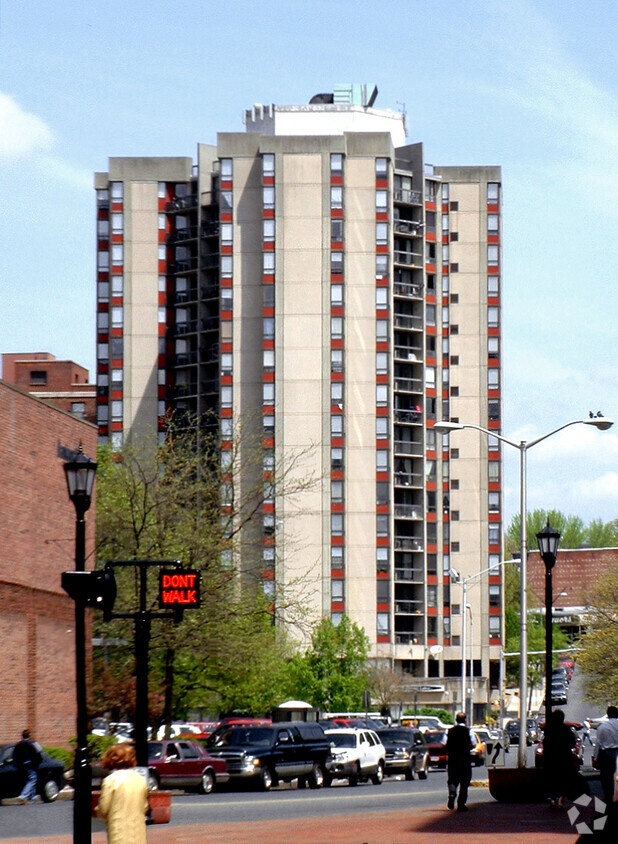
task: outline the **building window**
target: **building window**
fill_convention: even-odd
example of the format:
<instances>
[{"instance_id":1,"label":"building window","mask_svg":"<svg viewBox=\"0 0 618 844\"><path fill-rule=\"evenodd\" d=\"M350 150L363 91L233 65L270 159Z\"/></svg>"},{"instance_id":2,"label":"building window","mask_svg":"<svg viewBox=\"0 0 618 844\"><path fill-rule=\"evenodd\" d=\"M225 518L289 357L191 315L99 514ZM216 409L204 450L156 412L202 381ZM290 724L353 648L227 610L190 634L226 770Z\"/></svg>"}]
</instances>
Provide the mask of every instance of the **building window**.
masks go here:
<instances>
[{"instance_id":1,"label":"building window","mask_svg":"<svg viewBox=\"0 0 618 844\"><path fill-rule=\"evenodd\" d=\"M389 571L390 566L389 563L389 548L382 546L376 548L376 563L377 571L382 572Z\"/></svg>"},{"instance_id":2,"label":"building window","mask_svg":"<svg viewBox=\"0 0 618 844\"><path fill-rule=\"evenodd\" d=\"M268 340L273 340L275 331L275 322L274 318L270 317L263 318L263 339Z\"/></svg>"},{"instance_id":3,"label":"building window","mask_svg":"<svg viewBox=\"0 0 618 844\"><path fill-rule=\"evenodd\" d=\"M500 277L497 275L490 275L487 279L487 287L488 295L493 296L499 296Z\"/></svg>"},{"instance_id":4,"label":"building window","mask_svg":"<svg viewBox=\"0 0 618 844\"><path fill-rule=\"evenodd\" d=\"M275 419L273 415L268 414L263 416L263 430L265 436L272 436L275 431Z\"/></svg>"},{"instance_id":5,"label":"building window","mask_svg":"<svg viewBox=\"0 0 618 844\"><path fill-rule=\"evenodd\" d=\"M111 403L111 415L112 421L121 421L123 412L123 402L120 400L113 400Z\"/></svg>"},{"instance_id":6,"label":"building window","mask_svg":"<svg viewBox=\"0 0 618 844\"><path fill-rule=\"evenodd\" d=\"M331 450L331 471L339 471L343 470L343 449L339 447L332 447Z\"/></svg>"},{"instance_id":7,"label":"building window","mask_svg":"<svg viewBox=\"0 0 618 844\"><path fill-rule=\"evenodd\" d=\"M487 217L487 228L489 234L497 234L499 229L499 216L496 214L489 214Z\"/></svg>"},{"instance_id":8,"label":"building window","mask_svg":"<svg viewBox=\"0 0 618 844\"><path fill-rule=\"evenodd\" d=\"M107 240L109 236L109 220L97 220L97 234L99 239Z\"/></svg>"},{"instance_id":9,"label":"building window","mask_svg":"<svg viewBox=\"0 0 618 844\"><path fill-rule=\"evenodd\" d=\"M389 501L389 493L390 487L388 482L377 482L376 487L376 501L377 505L388 505Z\"/></svg>"},{"instance_id":10,"label":"building window","mask_svg":"<svg viewBox=\"0 0 618 844\"><path fill-rule=\"evenodd\" d=\"M123 199L123 182L111 182L110 184L111 196L112 200L120 203Z\"/></svg>"},{"instance_id":11,"label":"building window","mask_svg":"<svg viewBox=\"0 0 618 844\"><path fill-rule=\"evenodd\" d=\"M344 581L339 579L337 580L331 580L331 600L334 602L342 602L344 598Z\"/></svg>"},{"instance_id":12,"label":"building window","mask_svg":"<svg viewBox=\"0 0 618 844\"><path fill-rule=\"evenodd\" d=\"M274 209L275 205L275 191L274 187L270 186L264 186L263 189L263 205L264 209Z\"/></svg>"},{"instance_id":13,"label":"building window","mask_svg":"<svg viewBox=\"0 0 618 844\"><path fill-rule=\"evenodd\" d=\"M388 537L389 533L389 516L385 514L378 514L376 517L376 535L379 537Z\"/></svg>"},{"instance_id":14,"label":"building window","mask_svg":"<svg viewBox=\"0 0 618 844\"><path fill-rule=\"evenodd\" d=\"M331 372L336 372L338 373L343 371L343 349L331 349Z\"/></svg>"},{"instance_id":15,"label":"building window","mask_svg":"<svg viewBox=\"0 0 618 844\"><path fill-rule=\"evenodd\" d=\"M489 512L498 512L500 509L500 492L491 492L491 490L488 494L488 506Z\"/></svg>"},{"instance_id":16,"label":"building window","mask_svg":"<svg viewBox=\"0 0 618 844\"><path fill-rule=\"evenodd\" d=\"M221 158L220 161L220 173L222 180L228 181L232 179L233 173L233 160L229 158Z\"/></svg>"},{"instance_id":17,"label":"building window","mask_svg":"<svg viewBox=\"0 0 618 844\"><path fill-rule=\"evenodd\" d=\"M100 272L104 272L109 270L109 251L99 251L97 254L97 267Z\"/></svg>"},{"instance_id":18,"label":"building window","mask_svg":"<svg viewBox=\"0 0 618 844\"><path fill-rule=\"evenodd\" d=\"M500 463L497 461L488 461L488 481L491 483L495 483L499 482L500 478Z\"/></svg>"},{"instance_id":19,"label":"building window","mask_svg":"<svg viewBox=\"0 0 618 844\"><path fill-rule=\"evenodd\" d=\"M499 262L499 248L497 244L488 244L487 249L487 262L488 266L497 266Z\"/></svg>"},{"instance_id":20,"label":"building window","mask_svg":"<svg viewBox=\"0 0 618 844\"><path fill-rule=\"evenodd\" d=\"M275 351L272 349L263 350L263 367L264 371L269 372L274 371L275 367ZM230 358L232 357L230 354ZM222 357L223 360L223 354ZM231 371L231 365L230 368Z\"/></svg>"},{"instance_id":21,"label":"building window","mask_svg":"<svg viewBox=\"0 0 618 844\"><path fill-rule=\"evenodd\" d=\"M498 421L500 418L500 401L497 399L488 399L488 419L492 421Z\"/></svg>"},{"instance_id":22,"label":"building window","mask_svg":"<svg viewBox=\"0 0 618 844\"><path fill-rule=\"evenodd\" d=\"M488 327L499 327L499 308L491 305L488 309Z\"/></svg>"},{"instance_id":23,"label":"building window","mask_svg":"<svg viewBox=\"0 0 618 844\"><path fill-rule=\"evenodd\" d=\"M111 310L112 319L111 322L113 328L121 328L123 325L123 306L114 306Z\"/></svg>"},{"instance_id":24,"label":"building window","mask_svg":"<svg viewBox=\"0 0 618 844\"><path fill-rule=\"evenodd\" d=\"M491 335L488 339L488 357L491 359L497 359L499 356L499 338Z\"/></svg>"},{"instance_id":25,"label":"building window","mask_svg":"<svg viewBox=\"0 0 618 844\"><path fill-rule=\"evenodd\" d=\"M233 209L233 195L232 191L226 190L221 190L219 196L219 200L220 208L221 212L226 213L231 213ZM274 190L273 192L273 204L274 202Z\"/></svg>"},{"instance_id":26,"label":"building window","mask_svg":"<svg viewBox=\"0 0 618 844\"><path fill-rule=\"evenodd\" d=\"M388 310L388 288L384 287L377 287L375 299L376 299L376 310Z\"/></svg>"},{"instance_id":27,"label":"building window","mask_svg":"<svg viewBox=\"0 0 618 844\"><path fill-rule=\"evenodd\" d=\"M331 252L331 274L341 274L343 271L343 252Z\"/></svg>"},{"instance_id":28,"label":"building window","mask_svg":"<svg viewBox=\"0 0 618 844\"><path fill-rule=\"evenodd\" d=\"M99 333L106 333L109 329L109 316L108 312L104 311L97 312L97 329Z\"/></svg>"},{"instance_id":29,"label":"building window","mask_svg":"<svg viewBox=\"0 0 618 844\"><path fill-rule=\"evenodd\" d=\"M388 223L384 222L377 222L376 225L376 244L383 245L388 244L389 236Z\"/></svg>"},{"instance_id":30,"label":"building window","mask_svg":"<svg viewBox=\"0 0 618 844\"><path fill-rule=\"evenodd\" d=\"M387 320L378 319L376 322L376 342L388 342L388 330L389 324Z\"/></svg>"},{"instance_id":31,"label":"building window","mask_svg":"<svg viewBox=\"0 0 618 844\"><path fill-rule=\"evenodd\" d=\"M500 638L500 617L491 615L489 617L489 630L491 638Z\"/></svg>"},{"instance_id":32,"label":"building window","mask_svg":"<svg viewBox=\"0 0 618 844\"><path fill-rule=\"evenodd\" d=\"M339 307L343 305L343 286L340 284L332 284L330 290L331 302L331 306L335 307Z\"/></svg>"},{"instance_id":33,"label":"building window","mask_svg":"<svg viewBox=\"0 0 618 844\"><path fill-rule=\"evenodd\" d=\"M341 209L343 206L343 188L339 186L331 186L330 193L330 205L332 209Z\"/></svg>"},{"instance_id":34,"label":"building window","mask_svg":"<svg viewBox=\"0 0 618 844\"><path fill-rule=\"evenodd\" d=\"M334 480L336 481L331 481L331 502L336 503L341 503L343 500L343 482L339 480Z\"/></svg>"},{"instance_id":35,"label":"building window","mask_svg":"<svg viewBox=\"0 0 618 844\"><path fill-rule=\"evenodd\" d=\"M339 153L333 153L330 157L330 168L331 176L341 176L343 169L343 155Z\"/></svg>"},{"instance_id":36,"label":"building window","mask_svg":"<svg viewBox=\"0 0 618 844\"><path fill-rule=\"evenodd\" d=\"M343 536L343 513L331 513L331 536Z\"/></svg>"},{"instance_id":37,"label":"building window","mask_svg":"<svg viewBox=\"0 0 618 844\"><path fill-rule=\"evenodd\" d=\"M376 374L388 374L389 356L387 352L376 352Z\"/></svg>"},{"instance_id":38,"label":"building window","mask_svg":"<svg viewBox=\"0 0 618 844\"><path fill-rule=\"evenodd\" d=\"M388 613L376 613L376 622L377 626L376 630L377 636L388 636L390 627L389 622L389 617Z\"/></svg>"},{"instance_id":39,"label":"building window","mask_svg":"<svg viewBox=\"0 0 618 844\"><path fill-rule=\"evenodd\" d=\"M331 437L335 437L335 438L343 436L343 416L339 415L332 415L330 424L331 432Z\"/></svg>"},{"instance_id":40,"label":"building window","mask_svg":"<svg viewBox=\"0 0 618 844\"><path fill-rule=\"evenodd\" d=\"M380 157L375 159L375 168L376 178L382 179L387 178L388 174L388 158Z\"/></svg>"},{"instance_id":41,"label":"building window","mask_svg":"<svg viewBox=\"0 0 618 844\"><path fill-rule=\"evenodd\" d=\"M274 154L266 153L262 155L262 173L263 177L269 178L273 178L275 174L275 158Z\"/></svg>"},{"instance_id":42,"label":"building window","mask_svg":"<svg viewBox=\"0 0 618 844\"><path fill-rule=\"evenodd\" d=\"M263 238L264 242L273 242L275 239L275 220L271 218L263 219Z\"/></svg>"},{"instance_id":43,"label":"building window","mask_svg":"<svg viewBox=\"0 0 618 844\"><path fill-rule=\"evenodd\" d=\"M388 405L388 384L377 384L376 387L376 406L381 407Z\"/></svg>"},{"instance_id":44,"label":"building window","mask_svg":"<svg viewBox=\"0 0 618 844\"><path fill-rule=\"evenodd\" d=\"M331 546L331 567L335 569L342 569L344 564L344 550L342 546Z\"/></svg>"},{"instance_id":45,"label":"building window","mask_svg":"<svg viewBox=\"0 0 618 844\"><path fill-rule=\"evenodd\" d=\"M47 385L47 372L43 370L35 370L30 372L30 384L38 386Z\"/></svg>"},{"instance_id":46,"label":"building window","mask_svg":"<svg viewBox=\"0 0 618 844\"><path fill-rule=\"evenodd\" d=\"M263 252L263 273L269 275L274 274L275 270L275 252Z\"/></svg>"},{"instance_id":47,"label":"building window","mask_svg":"<svg viewBox=\"0 0 618 844\"><path fill-rule=\"evenodd\" d=\"M487 201L493 203L497 202L499 198L499 183L487 183Z\"/></svg>"},{"instance_id":48,"label":"building window","mask_svg":"<svg viewBox=\"0 0 618 844\"><path fill-rule=\"evenodd\" d=\"M343 241L343 220L336 218L331 220L331 241L339 243Z\"/></svg>"},{"instance_id":49,"label":"building window","mask_svg":"<svg viewBox=\"0 0 618 844\"><path fill-rule=\"evenodd\" d=\"M233 227L231 223L222 223L220 227L220 237L222 245L231 245L233 241Z\"/></svg>"},{"instance_id":50,"label":"building window","mask_svg":"<svg viewBox=\"0 0 618 844\"><path fill-rule=\"evenodd\" d=\"M106 425L108 422L108 405L99 405L97 408L97 421L98 425Z\"/></svg>"},{"instance_id":51,"label":"building window","mask_svg":"<svg viewBox=\"0 0 618 844\"><path fill-rule=\"evenodd\" d=\"M123 296L123 275L113 275L111 279L111 286L112 296Z\"/></svg>"},{"instance_id":52,"label":"building window","mask_svg":"<svg viewBox=\"0 0 618 844\"><path fill-rule=\"evenodd\" d=\"M99 281L97 287L98 285L98 298L99 302L109 302L109 282L105 281Z\"/></svg>"},{"instance_id":53,"label":"building window","mask_svg":"<svg viewBox=\"0 0 618 844\"><path fill-rule=\"evenodd\" d=\"M263 384L263 403L267 405L273 405L275 400L275 386L274 382L267 382Z\"/></svg>"},{"instance_id":54,"label":"building window","mask_svg":"<svg viewBox=\"0 0 618 844\"><path fill-rule=\"evenodd\" d=\"M386 277L388 274L388 256L385 254L377 254L376 257L376 278L380 279Z\"/></svg>"},{"instance_id":55,"label":"building window","mask_svg":"<svg viewBox=\"0 0 618 844\"><path fill-rule=\"evenodd\" d=\"M376 203L376 213L386 213L388 206L388 191L384 190L376 190L375 205Z\"/></svg>"},{"instance_id":56,"label":"building window","mask_svg":"<svg viewBox=\"0 0 618 844\"><path fill-rule=\"evenodd\" d=\"M221 386L220 391L220 397L221 407L232 407L233 397L233 387L225 385L227 386Z\"/></svg>"},{"instance_id":57,"label":"building window","mask_svg":"<svg viewBox=\"0 0 618 844\"><path fill-rule=\"evenodd\" d=\"M499 389L500 384L499 377L500 373L499 369L495 368L489 368L487 372L488 372L488 389Z\"/></svg>"},{"instance_id":58,"label":"building window","mask_svg":"<svg viewBox=\"0 0 618 844\"><path fill-rule=\"evenodd\" d=\"M336 404L341 403L343 399L343 383L340 381L333 381L330 386L331 398L331 403Z\"/></svg>"},{"instance_id":59,"label":"building window","mask_svg":"<svg viewBox=\"0 0 618 844\"><path fill-rule=\"evenodd\" d=\"M70 409L71 414L76 416L80 418L85 418L85 402L71 402L71 411Z\"/></svg>"},{"instance_id":60,"label":"building window","mask_svg":"<svg viewBox=\"0 0 618 844\"><path fill-rule=\"evenodd\" d=\"M388 471L389 465L389 452L384 449L380 449L376 451L376 472L384 472Z\"/></svg>"},{"instance_id":61,"label":"building window","mask_svg":"<svg viewBox=\"0 0 618 844\"><path fill-rule=\"evenodd\" d=\"M340 317L331 317L331 339L342 339L343 335L343 319Z\"/></svg>"}]
</instances>

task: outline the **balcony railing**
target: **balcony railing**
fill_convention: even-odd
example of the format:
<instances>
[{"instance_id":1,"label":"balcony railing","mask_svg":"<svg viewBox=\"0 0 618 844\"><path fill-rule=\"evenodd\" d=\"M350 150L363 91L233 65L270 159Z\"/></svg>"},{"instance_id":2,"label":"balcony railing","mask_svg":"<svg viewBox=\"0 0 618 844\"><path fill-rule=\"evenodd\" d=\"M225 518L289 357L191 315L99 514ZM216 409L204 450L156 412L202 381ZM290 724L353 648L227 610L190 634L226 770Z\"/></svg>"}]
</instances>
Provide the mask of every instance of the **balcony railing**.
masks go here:
<instances>
[{"instance_id":1,"label":"balcony railing","mask_svg":"<svg viewBox=\"0 0 618 844\"><path fill-rule=\"evenodd\" d=\"M416 266L421 267L423 263L423 254L400 250L394 250L394 263L406 266Z\"/></svg>"},{"instance_id":2,"label":"balcony railing","mask_svg":"<svg viewBox=\"0 0 618 844\"><path fill-rule=\"evenodd\" d=\"M394 542L394 546L395 550L414 551L423 551L423 544L421 539L413 537L395 537Z\"/></svg>"},{"instance_id":3,"label":"balcony railing","mask_svg":"<svg viewBox=\"0 0 618 844\"><path fill-rule=\"evenodd\" d=\"M415 582L422 583L424 582L424 573L422 569L399 568L395 568L395 581Z\"/></svg>"},{"instance_id":4,"label":"balcony railing","mask_svg":"<svg viewBox=\"0 0 618 844\"><path fill-rule=\"evenodd\" d=\"M416 378L409 378L395 377L394 382L394 388L396 392L419 393L423 393L423 383L422 379Z\"/></svg>"},{"instance_id":5,"label":"balcony railing","mask_svg":"<svg viewBox=\"0 0 618 844\"><path fill-rule=\"evenodd\" d=\"M418 506L410 504L396 503L394 506L394 514L395 518L402 518L414 520L421 520L423 515L422 508Z\"/></svg>"},{"instance_id":6,"label":"balcony railing","mask_svg":"<svg viewBox=\"0 0 618 844\"><path fill-rule=\"evenodd\" d=\"M411 455L412 456L422 457L423 453L423 444L406 440L405 441L395 440L394 445L394 450L395 454Z\"/></svg>"},{"instance_id":7,"label":"balcony railing","mask_svg":"<svg viewBox=\"0 0 618 844\"><path fill-rule=\"evenodd\" d=\"M423 292L423 286L424 285L399 281L395 281L393 286L394 294L398 296L416 298L422 298Z\"/></svg>"},{"instance_id":8,"label":"balcony railing","mask_svg":"<svg viewBox=\"0 0 618 844\"><path fill-rule=\"evenodd\" d=\"M178 197L171 201L166 203L166 212L172 212L189 209L197 206L198 200L196 194L183 197Z\"/></svg>"},{"instance_id":9,"label":"balcony railing","mask_svg":"<svg viewBox=\"0 0 618 844\"><path fill-rule=\"evenodd\" d=\"M422 415L420 412L412 410L395 409L394 414L395 421L402 423L420 423L422 420Z\"/></svg>"},{"instance_id":10,"label":"balcony railing","mask_svg":"<svg viewBox=\"0 0 618 844\"><path fill-rule=\"evenodd\" d=\"M408 346L396 346L394 348L394 355L396 359L415 362L422 362L422 351L421 347L415 348Z\"/></svg>"},{"instance_id":11,"label":"balcony railing","mask_svg":"<svg viewBox=\"0 0 618 844\"><path fill-rule=\"evenodd\" d=\"M396 219L393 224L394 232L398 234L421 235L423 224L420 222L402 219Z\"/></svg>"},{"instance_id":12,"label":"balcony railing","mask_svg":"<svg viewBox=\"0 0 618 844\"><path fill-rule=\"evenodd\" d=\"M420 190L403 189L394 189L394 201L403 202L409 204L422 204L422 194Z\"/></svg>"},{"instance_id":13,"label":"balcony railing","mask_svg":"<svg viewBox=\"0 0 618 844\"><path fill-rule=\"evenodd\" d=\"M424 611L424 602L417 600L395 600L395 613L399 614L416 615L421 615Z\"/></svg>"}]
</instances>

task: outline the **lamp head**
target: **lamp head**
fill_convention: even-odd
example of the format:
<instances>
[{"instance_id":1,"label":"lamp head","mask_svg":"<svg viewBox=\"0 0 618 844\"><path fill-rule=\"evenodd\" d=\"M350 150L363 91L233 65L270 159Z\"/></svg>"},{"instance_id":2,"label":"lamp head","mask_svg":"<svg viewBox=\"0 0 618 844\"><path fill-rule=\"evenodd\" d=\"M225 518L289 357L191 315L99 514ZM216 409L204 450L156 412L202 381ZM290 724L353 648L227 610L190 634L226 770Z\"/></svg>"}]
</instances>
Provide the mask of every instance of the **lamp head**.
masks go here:
<instances>
[{"instance_id":1,"label":"lamp head","mask_svg":"<svg viewBox=\"0 0 618 844\"><path fill-rule=\"evenodd\" d=\"M437 432L446 434L456 430L462 430L465 426L460 423L445 421L440 422L436 422L433 427L433 430Z\"/></svg>"},{"instance_id":2,"label":"lamp head","mask_svg":"<svg viewBox=\"0 0 618 844\"><path fill-rule=\"evenodd\" d=\"M599 411L597 414L588 418L583 420L584 424L593 426L599 430L603 431L607 430L613 426L613 420L607 417L601 416Z\"/></svg>"},{"instance_id":3,"label":"lamp head","mask_svg":"<svg viewBox=\"0 0 618 844\"><path fill-rule=\"evenodd\" d=\"M80 444L78 453L69 461L64 464L64 468L69 496L77 511L83 513L89 509L96 471L97 463L85 455Z\"/></svg>"},{"instance_id":4,"label":"lamp head","mask_svg":"<svg viewBox=\"0 0 618 844\"><path fill-rule=\"evenodd\" d=\"M536 535L541 556L547 568L550 569L555 565L558 546L561 535L560 532L551 527L548 520L546 526L540 531Z\"/></svg>"}]
</instances>

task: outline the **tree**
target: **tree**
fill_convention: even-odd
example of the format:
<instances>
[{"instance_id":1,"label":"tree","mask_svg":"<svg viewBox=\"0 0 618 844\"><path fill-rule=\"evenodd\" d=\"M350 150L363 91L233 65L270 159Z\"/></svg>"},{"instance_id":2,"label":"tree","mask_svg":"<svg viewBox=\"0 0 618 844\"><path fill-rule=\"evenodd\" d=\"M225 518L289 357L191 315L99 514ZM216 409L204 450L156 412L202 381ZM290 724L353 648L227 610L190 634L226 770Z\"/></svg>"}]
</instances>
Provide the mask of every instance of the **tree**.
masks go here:
<instances>
[{"instance_id":1,"label":"tree","mask_svg":"<svg viewBox=\"0 0 618 844\"><path fill-rule=\"evenodd\" d=\"M273 654L285 662L291 646L272 624L283 619L303 624L303 583L291 583L288 590L278 587L265 600L262 519L266 502L273 510L284 496L289 499L309 488L314 482L302 468L303 454L292 454L278 466L264 470L261 443L247 433L251 426L238 426L223 450L210 420L180 428L170 423L163 442L134 437L119 453L102 447L98 459L96 552L98 560L179 560L185 567L201 571L201 609L185 611L183 623L158 622L153 625L150 653L151 685L165 694L165 721L181 713L181 708L259 707L268 705L267 695L243 689L243 679L250 685L260 674L260 660L265 660L263 677L271 672ZM138 585L133 566L116 568L118 595L115 610L135 611L138 599ZM126 649L109 658L109 671L119 674L126 659ZM128 622L114 621L115 638L133 639ZM154 575L147 596L149 606L156 607L156 579ZM248 654L254 673L248 672ZM97 708L105 703L102 699L94 702Z\"/></svg>"},{"instance_id":2,"label":"tree","mask_svg":"<svg viewBox=\"0 0 618 844\"><path fill-rule=\"evenodd\" d=\"M361 710L363 693L368 688L369 676L367 662L369 650L369 641L363 629L353 622L344 614L336 626L329 617L322 619L313 632L310 648L305 654L295 657L292 663L292 674L297 696L324 712Z\"/></svg>"},{"instance_id":3,"label":"tree","mask_svg":"<svg viewBox=\"0 0 618 844\"><path fill-rule=\"evenodd\" d=\"M526 524L528 549L533 551L537 548L536 535L545 525L549 519L550 524L561 533L560 546L565 549L575 549L587 545L591 547L612 547L618 543L618 520L608 523L604 523L599 519L593 520L586 526L580 517L571 515L567 516L558 510L549 510L537 509L527 514ZM512 519L505 533L505 549L508 557L519 555L520 547L520 514L515 514Z\"/></svg>"},{"instance_id":4,"label":"tree","mask_svg":"<svg viewBox=\"0 0 618 844\"><path fill-rule=\"evenodd\" d=\"M381 714L389 714L391 706L401 702L405 687L403 672L392 668L389 660L375 660L368 672L369 688L373 698L377 698Z\"/></svg>"},{"instance_id":5,"label":"tree","mask_svg":"<svg viewBox=\"0 0 618 844\"><path fill-rule=\"evenodd\" d=\"M587 630L580 643L581 649L578 655L578 663L583 670L585 677L585 698L601 707L618 700L618 572L614 570L603 575L599 580L590 599L589 613Z\"/></svg>"}]
</instances>

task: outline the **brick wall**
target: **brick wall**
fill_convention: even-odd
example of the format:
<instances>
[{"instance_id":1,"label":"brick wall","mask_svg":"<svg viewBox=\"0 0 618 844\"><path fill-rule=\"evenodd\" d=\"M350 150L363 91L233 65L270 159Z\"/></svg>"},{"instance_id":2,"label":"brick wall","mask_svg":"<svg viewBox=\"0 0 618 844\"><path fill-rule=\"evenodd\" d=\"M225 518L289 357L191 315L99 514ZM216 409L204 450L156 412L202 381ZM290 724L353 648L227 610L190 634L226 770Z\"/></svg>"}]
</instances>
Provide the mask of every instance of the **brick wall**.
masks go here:
<instances>
[{"instance_id":1,"label":"brick wall","mask_svg":"<svg viewBox=\"0 0 618 844\"><path fill-rule=\"evenodd\" d=\"M558 550L557 560L552 572L552 587L555 607L570 607L587 606L595 585L602 574L611 569L615 570L618 566L618 548L585 548L587 549ZM545 567L538 551L531 551L528 556L527 579L529 590L529 607L544 607ZM566 595L559 594L566 591Z\"/></svg>"},{"instance_id":2,"label":"brick wall","mask_svg":"<svg viewBox=\"0 0 618 844\"><path fill-rule=\"evenodd\" d=\"M75 735L74 603L60 587L61 572L74 569L75 510L68 497L62 462L57 455L58 443L75 450L82 443L84 452L95 459L97 435L96 428L0 381L0 659L0 675L2 679L2 718L0 722L0 744L15 741L26 726L30 726L41 743L67 746L69 738ZM93 565L95 499L86 516L87 568Z\"/></svg>"}]
</instances>

